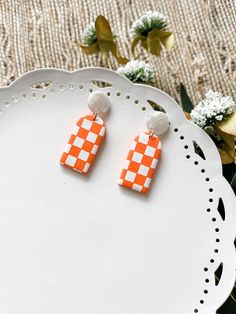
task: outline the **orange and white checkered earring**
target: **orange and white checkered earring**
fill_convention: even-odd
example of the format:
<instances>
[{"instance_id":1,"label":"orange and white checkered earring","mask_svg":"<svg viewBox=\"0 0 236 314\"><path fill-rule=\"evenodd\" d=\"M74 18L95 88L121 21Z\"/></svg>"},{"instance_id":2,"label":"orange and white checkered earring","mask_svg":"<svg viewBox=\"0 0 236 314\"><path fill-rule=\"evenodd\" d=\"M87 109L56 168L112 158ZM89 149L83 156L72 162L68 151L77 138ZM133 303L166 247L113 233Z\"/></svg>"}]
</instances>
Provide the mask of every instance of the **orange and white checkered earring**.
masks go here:
<instances>
[{"instance_id":1,"label":"orange and white checkered earring","mask_svg":"<svg viewBox=\"0 0 236 314\"><path fill-rule=\"evenodd\" d=\"M162 134L168 130L169 126L169 120L166 114L162 112L156 112L148 117L146 124L148 130L136 136L132 143L126 160L121 173L119 183L120 185L133 190L144 193L147 192L150 186L153 175L160 157L161 149L161 142L158 135Z\"/></svg>"},{"instance_id":2,"label":"orange and white checkered earring","mask_svg":"<svg viewBox=\"0 0 236 314\"><path fill-rule=\"evenodd\" d=\"M87 174L95 158L97 152L105 136L106 128L104 122L100 116L106 113L110 108L110 101L106 95L99 91L95 91L89 95L88 100L88 106L92 113L92 114L81 117L77 122L71 135L64 151L60 160L61 164L78 172L83 174Z\"/></svg>"}]
</instances>

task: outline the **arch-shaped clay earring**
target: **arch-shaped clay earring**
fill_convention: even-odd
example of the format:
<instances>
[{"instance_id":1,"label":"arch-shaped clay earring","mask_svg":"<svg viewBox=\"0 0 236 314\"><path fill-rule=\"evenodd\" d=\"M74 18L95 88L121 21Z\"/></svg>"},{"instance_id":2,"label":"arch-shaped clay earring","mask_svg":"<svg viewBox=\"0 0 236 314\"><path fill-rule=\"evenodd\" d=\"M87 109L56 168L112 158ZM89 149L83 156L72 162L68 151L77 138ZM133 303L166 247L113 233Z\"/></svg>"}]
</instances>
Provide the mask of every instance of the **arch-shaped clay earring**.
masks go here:
<instances>
[{"instance_id":1,"label":"arch-shaped clay earring","mask_svg":"<svg viewBox=\"0 0 236 314\"><path fill-rule=\"evenodd\" d=\"M147 192L150 186L153 175L160 157L161 149L161 142L158 136L166 132L169 127L169 121L168 117L165 113L161 112L155 112L147 118L146 124L148 131L141 133L137 136L135 138L131 145L128 155L121 173L119 183L120 185L133 190L144 193Z\"/></svg>"},{"instance_id":2,"label":"arch-shaped clay earring","mask_svg":"<svg viewBox=\"0 0 236 314\"><path fill-rule=\"evenodd\" d=\"M88 100L88 108L91 110L92 114L81 117L77 122L67 144L66 148L61 157L60 162L61 164L78 172L83 174L87 174L95 158L95 156L103 140L105 135L106 129L104 122L100 116L106 113L110 108L110 103L109 99L106 95L99 91L95 91L89 95Z\"/></svg>"}]
</instances>

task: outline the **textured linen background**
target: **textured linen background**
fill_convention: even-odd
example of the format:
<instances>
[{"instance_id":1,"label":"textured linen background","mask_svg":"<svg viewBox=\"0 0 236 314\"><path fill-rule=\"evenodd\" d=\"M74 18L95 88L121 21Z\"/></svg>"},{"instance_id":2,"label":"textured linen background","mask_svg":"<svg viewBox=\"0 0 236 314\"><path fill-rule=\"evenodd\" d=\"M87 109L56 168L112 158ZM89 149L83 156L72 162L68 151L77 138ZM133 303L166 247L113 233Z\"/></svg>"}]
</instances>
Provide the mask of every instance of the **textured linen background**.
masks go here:
<instances>
[{"instance_id":1,"label":"textured linen background","mask_svg":"<svg viewBox=\"0 0 236 314\"><path fill-rule=\"evenodd\" d=\"M195 103L200 100L204 93L210 88L235 96L236 66L236 0L104 0L5 0L0 0L0 85L6 86L22 74L34 69L49 67L61 68L72 71L85 66L103 66L116 69L118 65L112 57L109 61L104 60L100 56L88 56L83 53L79 46L81 35L87 23L93 21L97 15L102 14L109 20L114 32L119 35L120 51L130 58L130 43L128 35L128 31L133 21L139 17L147 10L158 10L167 16L169 21L169 29L173 31L176 40L176 44L171 52L163 52L161 59L143 53L142 58L151 62L156 72L157 79L156 86L165 91L179 101L178 93L179 83L183 82Z\"/></svg>"}]
</instances>

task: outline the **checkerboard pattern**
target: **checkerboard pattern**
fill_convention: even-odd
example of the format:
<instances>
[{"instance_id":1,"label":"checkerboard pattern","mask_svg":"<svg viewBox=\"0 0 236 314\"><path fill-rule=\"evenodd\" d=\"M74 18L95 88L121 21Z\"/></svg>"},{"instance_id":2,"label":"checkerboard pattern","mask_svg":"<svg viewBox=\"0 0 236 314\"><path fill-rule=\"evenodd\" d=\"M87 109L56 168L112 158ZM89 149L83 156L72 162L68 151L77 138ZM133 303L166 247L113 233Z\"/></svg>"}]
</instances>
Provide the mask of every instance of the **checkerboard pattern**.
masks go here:
<instances>
[{"instance_id":1,"label":"checkerboard pattern","mask_svg":"<svg viewBox=\"0 0 236 314\"><path fill-rule=\"evenodd\" d=\"M65 166L71 168L79 173L86 174L90 168L93 162L98 149L102 142L106 131L104 123L102 119L98 116L94 121L94 116L88 115L79 119L72 133L68 142L65 150L61 158L60 163Z\"/></svg>"},{"instance_id":2,"label":"checkerboard pattern","mask_svg":"<svg viewBox=\"0 0 236 314\"><path fill-rule=\"evenodd\" d=\"M121 174L119 184L123 186L131 189L136 191L144 193L148 191L152 178L160 156L161 148L161 144L160 140L156 135L150 136L150 132L146 132L138 135L134 140L132 144L122 171Z\"/></svg>"}]
</instances>

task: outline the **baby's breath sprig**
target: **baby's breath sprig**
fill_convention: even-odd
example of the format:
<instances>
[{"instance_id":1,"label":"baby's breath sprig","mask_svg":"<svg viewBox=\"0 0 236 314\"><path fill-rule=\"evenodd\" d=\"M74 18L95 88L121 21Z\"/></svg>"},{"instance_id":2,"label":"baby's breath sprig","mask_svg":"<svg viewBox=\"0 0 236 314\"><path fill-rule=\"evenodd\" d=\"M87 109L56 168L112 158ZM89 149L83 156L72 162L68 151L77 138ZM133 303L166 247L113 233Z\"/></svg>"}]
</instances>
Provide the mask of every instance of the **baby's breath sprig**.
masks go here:
<instances>
[{"instance_id":1,"label":"baby's breath sprig","mask_svg":"<svg viewBox=\"0 0 236 314\"><path fill-rule=\"evenodd\" d=\"M129 79L131 81L135 83L137 82L142 83L146 83L146 84L155 82L154 81L154 77L155 77L154 71L149 64L143 61L133 60L132 60L125 65L117 69L117 72L122 75Z\"/></svg>"},{"instance_id":2,"label":"baby's breath sprig","mask_svg":"<svg viewBox=\"0 0 236 314\"><path fill-rule=\"evenodd\" d=\"M232 114L235 110L235 103L232 98L233 97L227 96L223 96L221 93L210 90L206 94L204 99L192 110L190 114L194 123L203 128L214 125L228 118L230 114Z\"/></svg>"},{"instance_id":3,"label":"baby's breath sprig","mask_svg":"<svg viewBox=\"0 0 236 314\"><path fill-rule=\"evenodd\" d=\"M95 26L94 22L91 22L91 23L87 25L85 29L83 35L82 33L81 41L83 45L87 45L88 46L93 44L97 39L96 30L95 31Z\"/></svg>"},{"instance_id":4,"label":"baby's breath sprig","mask_svg":"<svg viewBox=\"0 0 236 314\"><path fill-rule=\"evenodd\" d=\"M132 38L136 36L145 35L151 30L155 28L156 29L162 30L166 29L167 25L167 17L160 13L156 11L148 11L147 13L142 16L137 20L134 22L130 30L130 34Z\"/></svg>"},{"instance_id":5,"label":"baby's breath sprig","mask_svg":"<svg viewBox=\"0 0 236 314\"><path fill-rule=\"evenodd\" d=\"M218 149L223 164L235 163L236 161L235 147L236 125L236 105L232 97L228 96L223 96L220 92L216 92L209 90L206 94L204 99L200 101L194 109L192 103L186 91L185 87L181 83L180 90L181 102L187 118L200 127L212 138Z\"/></svg>"},{"instance_id":6,"label":"baby's breath sprig","mask_svg":"<svg viewBox=\"0 0 236 314\"><path fill-rule=\"evenodd\" d=\"M132 52L134 53L136 47L139 42L141 42L142 47L151 53L159 57L161 52L162 46L169 50L171 49L174 43L174 38L172 33L167 30L168 23L167 22L167 18L162 14L156 11L149 11L137 20L133 24L129 32L131 37L133 40L131 47Z\"/></svg>"}]
</instances>

